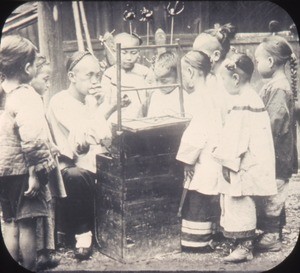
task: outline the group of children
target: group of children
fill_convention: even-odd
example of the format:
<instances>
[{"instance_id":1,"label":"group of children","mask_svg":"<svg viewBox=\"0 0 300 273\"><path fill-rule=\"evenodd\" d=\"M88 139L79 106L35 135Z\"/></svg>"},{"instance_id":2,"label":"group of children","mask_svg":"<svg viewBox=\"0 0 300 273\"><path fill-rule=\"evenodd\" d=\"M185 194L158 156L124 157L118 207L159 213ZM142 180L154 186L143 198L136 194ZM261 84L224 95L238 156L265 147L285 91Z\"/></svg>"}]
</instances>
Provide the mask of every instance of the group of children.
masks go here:
<instances>
[{"instance_id":1,"label":"group of children","mask_svg":"<svg viewBox=\"0 0 300 273\"><path fill-rule=\"evenodd\" d=\"M251 77L254 70L254 64L250 57L245 54L227 50L219 43L213 54L208 56L212 59L220 48L226 52L217 71L215 71L215 83L212 83L207 72L205 53L201 51L201 46L206 49L205 40L201 41L202 35L208 35L208 33L198 35L194 44L195 51L188 52L182 59L184 89L190 88L198 93L199 107L183 135L177 156L177 159L185 163L186 186L189 190L182 213L182 235L181 243L184 249L196 251L214 251L218 223L224 237L229 239L233 246L232 251L224 258L224 262L238 262L253 259L253 247L258 251L277 251L281 249L282 229L285 222L284 204L287 197L288 182L292 175L297 173L296 125L294 117L295 99L297 95L296 84L296 74L292 73L292 84L290 84L285 72L288 61L294 73L296 59L291 47L284 38L277 36L266 37L255 51L257 69L261 76L268 81L259 93L254 90L250 83ZM225 36L225 32L220 31L219 36L210 31L211 39ZM219 204L213 203L216 196ZM263 235L257 236L259 229ZM228 94L221 94L225 89ZM221 213L216 207L221 207ZM220 51L218 56L223 56Z\"/></svg>"},{"instance_id":2,"label":"group of children","mask_svg":"<svg viewBox=\"0 0 300 273\"><path fill-rule=\"evenodd\" d=\"M225 237L234 241L234 250L223 259L229 263L253 259L253 247L263 251L277 251L281 249L281 234L284 223L284 205L287 195L288 182L293 173L297 173L296 129L294 118L296 74L292 73L292 85L286 76L285 66L288 61L295 72L296 60L291 47L284 38L277 36L266 38L255 51L257 70L268 81L258 95L250 83L255 64L247 54L230 51L230 40L234 35L235 29L230 23L217 29L208 30L198 35L191 50L181 58L181 63L185 111L191 116L191 120L182 137L176 159L184 163L186 196L182 212L181 244L184 251L214 251L216 244L216 235L220 230ZM76 242L75 257L82 260L90 256L92 249L93 205L96 174L95 155L104 151L111 137L110 123L116 121L116 65L112 65L101 75L101 68L96 57L89 52L75 52L68 60L66 67L69 83L68 88L54 95L46 110L41 97L49 87L50 67L46 59L38 55L36 47L27 39L14 35L2 38L0 56L1 87L5 93L4 111L0 114L0 193L3 222L2 229L6 246L13 258L27 268L32 270L56 266L59 262L54 253L54 232L51 197L59 197L56 204L56 221L58 234L72 233ZM149 68L138 63L140 53L136 48L121 51L122 101L122 119L131 119L180 114L179 87L164 87L151 92L142 89L150 85L171 85L177 83L177 61L179 57L174 52L165 50L156 56L154 65ZM132 47L140 45L140 39L136 36L121 32L114 37L115 43L121 43L121 47ZM138 88L141 90L126 92L126 88ZM260 238L256 236L258 228L263 232ZM54 194L53 188L61 189ZM61 172L64 184L59 178Z\"/></svg>"}]
</instances>

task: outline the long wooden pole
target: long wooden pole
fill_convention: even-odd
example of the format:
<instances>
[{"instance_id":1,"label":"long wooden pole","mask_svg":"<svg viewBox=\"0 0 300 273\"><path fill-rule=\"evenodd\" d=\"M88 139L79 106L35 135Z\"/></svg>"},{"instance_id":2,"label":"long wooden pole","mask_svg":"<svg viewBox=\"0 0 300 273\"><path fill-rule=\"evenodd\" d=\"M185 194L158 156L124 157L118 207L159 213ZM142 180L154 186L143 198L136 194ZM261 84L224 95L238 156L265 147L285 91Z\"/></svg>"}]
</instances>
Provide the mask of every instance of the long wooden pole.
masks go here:
<instances>
[{"instance_id":1,"label":"long wooden pole","mask_svg":"<svg viewBox=\"0 0 300 273\"><path fill-rule=\"evenodd\" d=\"M117 114L118 120L117 118L118 129L119 133L122 129L121 112L121 45L122 44L118 43L116 45L116 57L117 79Z\"/></svg>"},{"instance_id":2,"label":"long wooden pole","mask_svg":"<svg viewBox=\"0 0 300 273\"><path fill-rule=\"evenodd\" d=\"M172 46L173 42L173 38L174 24L174 16L172 16L171 19L171 30L170 43Z\"/></svg>"},{"instance_id":3,"label":"long wooden pole","mask_svg":"<svg viewBox=\"0 0 300 273\"><path fill-rule=\"evenodd\" d=\"M176 47L177 55L177 71L179 82L179 97L180 105L181 117L185 117L184 103L183 92L183 87L182 78L181 67L180 52L180 48L179 39L176 39L177 49Z\"/></svg>"},{"instance_id":4,"label":"long wooden pole","mask_svg":"<svg viewBox=\"0 0 300 273\"><path fill-rule=\"evenodd\" d=\"M82 23L85 34L87 45L88 48L91 53L93 53L92 44L91 45L91 40L88 27L85 11L84 6L82 1L79 1L79 7L82 20Z\"/></svg>"},{"instance_id":5,"label":"long wooden pole","mask_svg":"<svg viewBox=\"0 0 300 273\"><path fill-rule=\"evenodd\" d=\"M80 22L80 17L79 12L78 5L77 1L72 1L72 6L74 18L76 34L77 39L78 49L80 51L84 51L84 42L83 40L81 27Z\"/></svg>"},{"instance_id":6,"label":"long wooden pole","mask_svg":"<svg viewBox=\"0 0 300 273\"><path fill-rule=\"evenodd\" d=\"M146 22L147 26L147 45L149 45L149 41L150 31L150 22L148 21Z\"/></svg>"}]
</instances>

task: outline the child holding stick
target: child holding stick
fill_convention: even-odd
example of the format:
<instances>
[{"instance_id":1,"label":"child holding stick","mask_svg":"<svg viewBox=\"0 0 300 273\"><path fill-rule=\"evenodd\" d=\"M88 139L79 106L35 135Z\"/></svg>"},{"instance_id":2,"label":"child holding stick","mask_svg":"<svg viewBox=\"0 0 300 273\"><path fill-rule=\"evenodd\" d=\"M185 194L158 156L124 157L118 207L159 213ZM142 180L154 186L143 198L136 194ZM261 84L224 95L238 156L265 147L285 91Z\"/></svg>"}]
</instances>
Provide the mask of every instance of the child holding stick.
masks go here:
<instances>
[{"instance_id":1,"label":"child holding stick","mask_svg":"<svg viewBox=\"0 0 300 273\"><path fill-rule=\"evenodd\" d=\"M0 61L0 70L4 77L2 87L6 95L5 108L0 117L0 143L1 147L0 162L0 193L4 224L2 229L6 246L12 257L17 261L19 260L19 249L22 256L22 265L29 270L35 270L36 264L36 223L39 218L48 216L45 188L48 179L47 174L56 167L51 155L47 133L45 129L47 125L39 96L29 84L36 73L36 47L28 40L16 35L6 37L1 40Z\"/></svg>"}]
</instances>

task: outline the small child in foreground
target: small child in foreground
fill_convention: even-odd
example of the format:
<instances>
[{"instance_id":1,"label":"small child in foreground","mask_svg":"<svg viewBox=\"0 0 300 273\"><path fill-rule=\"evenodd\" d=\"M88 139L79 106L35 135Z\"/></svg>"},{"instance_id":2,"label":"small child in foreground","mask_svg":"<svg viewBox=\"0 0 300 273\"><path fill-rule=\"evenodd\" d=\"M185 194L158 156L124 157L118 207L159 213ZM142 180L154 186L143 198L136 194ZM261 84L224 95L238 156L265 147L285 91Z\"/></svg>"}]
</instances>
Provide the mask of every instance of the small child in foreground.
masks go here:
<instances>
[{"instance_id":1,"label":"small child in foreground","mask_svg":"<svg viewBox=\"0 0 300 273\"><path fill-rule=\"evenodd\" d=\"M53 179L56 171L59 170L54 170L49 177L49 182L46 186L47 199L47 203L49 215L48 217L44 217L37 220L37 271L55 267L60 263L60 258L55 253L55 214L54 216L55 209L55 205L53 197L64 197L66 193L56 190L59 189L64 188L63 181L58 179ZM50 83L51 71L50 64L44 56L38 54L36 64L37 71L36 75L33 79L30 84L41 97L41 100L43 100L43 96L48 92L50 87ZM58 150L52 141L51 142L52 154L55 156L58 152ZM49 139L52 139L51 134L49 128ZM60 181L60 186L57 185L58 181ZM55 191L52 189L56 189Z\"/></svg>"},{"instance_id":2,"label":"small child in foreground","mask_svg":"<svg viewBox=\"0 0 300 273\"><path fill-rule=\"evenodd\" d=\"M270 118L276 158L276 179L278 194L272 196L266 197L262 206L263 210L259 220L259 227L264 233L256 247L262 251L280 251L282 246L281 239L282 229L285 223L285 212L284 205L287 198L289 181L292 175L298 173L298 163L296 135L296 123L294 115L294 110L295 106L294 97L297 97L297 80L296 57L291 47L283 37L273 36L264 39L256 50L255 55L258 71L262 77L269 80L261 89L260 94ZM291 74L291 85L286 75L285 65L289 62L290 66Z\"/></svg>"},{"instance_id":3,"label":"small child in foreground","mask_svg":"<svg viewBox=\"0 0 300 273\"><path fill-rule=\"evenodd\" d=\"M220 138L220 142L217 146L213 154L215 158L222 166L222 174L219 183L219 190L221 194L221 224L224 236L232 240L236 243L235 249L229 255L224 258L224 262L239 262L253 259L253 240L255 235L257 218L257 205L260 200L267 196L271 196L277 193L275 178L275 159L272 135L269 116L261 99L256 92L250 85L250 80L254 69L254 65L250 58L244 54L233 54L230 59L226 59L223 64L221 70L221 75L223 79L226 90L232 95L236 97L232 108L226 118L225 124Z\"/></svg>"},{"instance_id":4,"label":"small child in foreground","mask_svg":"<svg viewBox=\"0 0 300 273\"><path fill-rule=\"evenodd\" d=\"M34 271L36 267L36 258L37 254L36 245L37 240L36 233L36 227L37 219L48 216L45 185L48 181L47 175L56 167L50 151L49 142L46 130L47 125L40 97L29 84L36 73L36 47L28 40L17 35L11 35L1 39L0 60L0 72L5 76L1 86L6 94L5 108L0 117L0 145L1 149L0 158L0 196L4 223L2 229L6 246L10 254L16 261L20 261L19 250L22 257L22 265L27 269Z\"/></svg>"}]
</instances>

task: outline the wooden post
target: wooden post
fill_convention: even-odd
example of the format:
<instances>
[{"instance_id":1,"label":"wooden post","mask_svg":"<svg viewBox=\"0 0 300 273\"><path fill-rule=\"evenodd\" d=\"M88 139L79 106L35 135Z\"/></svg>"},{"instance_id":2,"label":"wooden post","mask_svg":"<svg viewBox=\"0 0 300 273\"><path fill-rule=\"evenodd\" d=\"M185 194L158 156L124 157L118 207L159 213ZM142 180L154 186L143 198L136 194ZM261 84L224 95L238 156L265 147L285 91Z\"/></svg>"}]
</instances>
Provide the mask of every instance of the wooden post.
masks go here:
<instances>
[{"instance_id":1,"label":"wooden post","mask_svg":"<svg viewBox=\"0 0 300 273\"><path fill-rule=\"evenodd\" d=\"M56 93L60 91L65 88L64 84L65 80L65 74L63 62L64 58L63 49L62 24L62 17L61 2L38 1L38 26L39 46L39 50L41 54L45 55L48 60L50 61L52 73L51 74L51 87L48 96L45 96L45 101L46 105L47 105L51 97Z\"/></svg>"}]
</instances>

